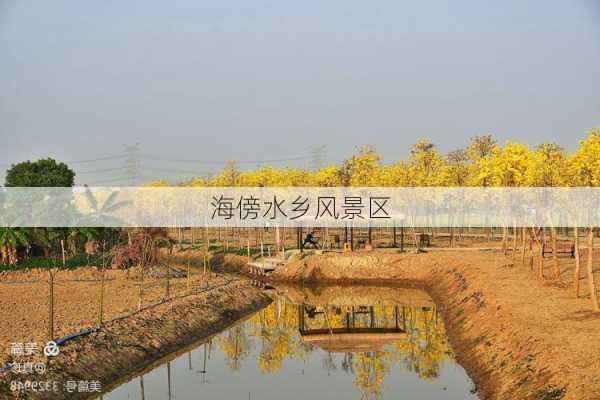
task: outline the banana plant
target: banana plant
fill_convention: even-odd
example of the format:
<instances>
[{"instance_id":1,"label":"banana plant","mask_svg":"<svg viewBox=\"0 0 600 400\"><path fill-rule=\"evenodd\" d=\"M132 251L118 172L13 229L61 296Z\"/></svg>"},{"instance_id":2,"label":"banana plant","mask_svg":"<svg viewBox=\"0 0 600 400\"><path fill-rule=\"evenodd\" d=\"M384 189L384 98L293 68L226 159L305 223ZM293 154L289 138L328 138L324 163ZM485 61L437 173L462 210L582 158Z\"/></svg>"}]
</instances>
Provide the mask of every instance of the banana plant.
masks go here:
<instances>
[{"instance_id":1,"label":"banana plant","mask_svg":"<svg viewBox=\"0 0 600 400\"><path fill-rule=\"evenodd\" d=\"M26 228L4 227L0 227L0 246L1 260L3 264L15 265L18 262L17 251L18 246L24 246L28 247L30 243L30 230Z\"/></svg>"},{"instance_id":2,"label":"banana plant","mask_svg":"<svg viewBox=\"0 0 600 400\"><path fill-rule=\"evenodd\" d=\"M118 192L116 191L111 192L104 202L101 204L89 187L85 184L85 195L90 211L82 216L82 222L89 226L117 226L122 225L122 220L114 216L114 213L132 202L128 200L117 201Z\"/></svg>"}]
</instances>

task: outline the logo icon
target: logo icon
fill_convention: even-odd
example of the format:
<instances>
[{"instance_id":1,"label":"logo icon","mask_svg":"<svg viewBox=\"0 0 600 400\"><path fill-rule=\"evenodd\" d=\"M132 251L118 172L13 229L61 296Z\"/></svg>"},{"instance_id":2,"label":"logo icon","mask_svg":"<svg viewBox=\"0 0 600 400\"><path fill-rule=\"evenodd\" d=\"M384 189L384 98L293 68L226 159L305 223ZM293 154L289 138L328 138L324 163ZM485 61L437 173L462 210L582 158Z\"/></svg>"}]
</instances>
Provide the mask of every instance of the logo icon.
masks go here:
<instances>
[{"instance_id":1,"label":"logo icon","mask_svg":"<svg viewBox=\"0 0 600 400\"><path fill-rule=\"evenodd\" d=\"M59 353L59 347L57 343L53 341L49 341L45 346L43 351L45 356L49 357L53 357L58 355Z\"/></svg>"}]
</instances>

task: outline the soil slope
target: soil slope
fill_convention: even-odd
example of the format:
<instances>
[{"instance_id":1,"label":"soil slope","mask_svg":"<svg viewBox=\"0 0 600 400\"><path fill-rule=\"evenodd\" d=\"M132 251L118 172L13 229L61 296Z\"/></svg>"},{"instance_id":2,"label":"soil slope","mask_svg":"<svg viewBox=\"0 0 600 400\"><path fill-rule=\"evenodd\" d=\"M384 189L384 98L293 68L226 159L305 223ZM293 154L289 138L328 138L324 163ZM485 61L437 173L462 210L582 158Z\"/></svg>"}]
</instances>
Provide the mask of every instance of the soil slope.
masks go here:
<instances>
[{"instance_id":1,"label":"soil slope","mask_svg":"<svg viewBox=\"0 0 600 400\"><path fill-rule=\"evenodd\" d=\"M103 392L115 384L123 377L147 366L158 359L191 343L210 336L224 329L236 321L270 303L271 299L258 289L245 280L236 280L206 292L172 300L168 302L142 311L134 316L106 324L100 331L76 339L61 347L59 355L48 360L47 365L48 370L42 379L60 382L61 392L29 392L21 398L44 399L74 399L91 397L89 393L69 393L63 390L62 384L69 381L88 380L99 380L102 384ZM37 380L35 375L16 374L11 372L0 378L0 398L16 398L16 394L10 392L8 383L12 380Z\"/></svg>"},{"instance_id":2,"label":"soil slope","mask_svg":"<svg viewBox=\"0 0 600 400\"><path fill-rule=\"evenodd\" d=\"M458 251L449 253L395 254L376 252L313 255L295 261L276 271L270 279L277 282L336 283L358 283L393 282L423 286L444 310L444 317L453 347L461 364L465 367L476 384L482 399L529 399L544 400L567 399L579 400L600 398L600 315L591 313L589 298L575 298L572 290L548 280L539 280L529 268L499 253Z\"/></svg>"}]
</instances>

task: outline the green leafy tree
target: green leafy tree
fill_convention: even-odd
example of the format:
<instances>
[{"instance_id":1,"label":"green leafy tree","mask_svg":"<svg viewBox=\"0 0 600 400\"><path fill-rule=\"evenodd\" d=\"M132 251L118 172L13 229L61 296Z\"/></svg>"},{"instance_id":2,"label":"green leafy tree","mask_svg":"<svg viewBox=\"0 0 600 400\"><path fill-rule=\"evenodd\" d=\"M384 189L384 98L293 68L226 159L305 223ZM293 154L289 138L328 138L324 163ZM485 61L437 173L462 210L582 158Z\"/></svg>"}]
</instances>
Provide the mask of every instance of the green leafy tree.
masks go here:
<instances>
[{"instance_id":1,"label":"green leafy tree","mask_svg":"<svg viewBox=\"0 0 600 400\"><path fill-rule=\"evenodd\" d=\"M70 187L74 185L75 173L64 163L59 163L51 158L37 160L36 162L27 161L12 165L6 172L5 187Z\"/></svg>"},{"instance_id":2,"label":"green leafy tree","mask_svg":"<svg viewBox=\"0 0 600 400\"><path fill-rule=\"evenodd\" d=\"M75 174L65 163L59 162L51 158L45 158L33 162L27 161L12 165L6 172L5 187L73 187ZM16 198L7 199L7 207L17 208L23 212L28 212L35 214L50 213L54 216L68 217L74 215L74 209L65 198L66 194L57 191L57 195L42 201L34 194L26 198L17 193ZM64 229L56 228L36 228L32 232L32 242L38 244L43 250L45 255L49 255L52 247L56 245L56 241L65 237Z\"/></svg>"}]
</instances>

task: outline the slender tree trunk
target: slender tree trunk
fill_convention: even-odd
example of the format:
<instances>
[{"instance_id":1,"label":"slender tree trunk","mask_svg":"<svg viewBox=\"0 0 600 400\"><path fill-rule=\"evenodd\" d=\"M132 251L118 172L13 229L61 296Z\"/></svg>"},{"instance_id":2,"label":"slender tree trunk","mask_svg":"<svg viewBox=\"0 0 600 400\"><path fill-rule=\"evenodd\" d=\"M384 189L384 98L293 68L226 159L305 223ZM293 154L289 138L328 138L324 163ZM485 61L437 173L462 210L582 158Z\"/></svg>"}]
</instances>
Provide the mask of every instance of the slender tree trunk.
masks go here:
<instances>
[{"instance_id":1,"label":"slender tree trunk","mask_svg":"<svg viewBox=\"0 0 600 400\"><path fill-rule=\"evenodd\" d=\"M534 259L533 244L534 238L533 240L534 230L536 228L531 228L531 231L529 239L529 252L530 256L529 261L530 270L533 271L534 265Z\"/></svg>"},{"instance_id":2,"label":"slender tree trunk","mask_svg":"<svg viewBox=\"0 0 600 400\"><path fill-rule=\"evenodd\" d=\"M550 229L551 235L551 239L553 248L552 253L553 262L555 273L555 278L560 281L561 280L561 276L558 258L557 251L557 231L556 229L553 225Z\"/></svg>"},{"instance_id":3,"label":"slender tree trunk","mask_svg":"<svg viewBox=\"0 0 600 400\"><path fill-rule=\"evenodd\" d=\"M534 240L537 247L537 251L539 259L538 260L538 274L539 278L543 278L544 276L544 267L543 250L544 252L543 243L543 232L540 228L539 234L534 232Z\"/></svg>"},{"instance_id":4,"label":"slender tree trunk","mask_svg":"<svg viewBox=\"0 0 600 400\"><path fill-rule=\"evenodd\" d=\"M589 227L588 236L588 248L587 269L588 281L590 296L592 303L593 310L596 312L600 311L600 307L598 303L594 281L593 270L593 227Z\"/></svg>"},{"instance_id":5,"label":"slender tree trunk","mask_svg":"<svg viewBox=\"0 0 600 400\"><path fill-rule=\"evenodd\" d=\"M526 237L526 232L527 228L526 227L522 227L521 234L521 264L524 265L525 265L525 255Z\"/></svg>"},{"instance_id":6,"label":"slender tree trunk","mask_svg":"<svg viewBox=\"0 0 600 400\"><path fill-rule=\"evenodd\" d=\"M454 214L451 214L450 219L450 225L449 229L450 231L450 246L452 249L455 245L454 228Z\"/></svg>"},{"instance_id":7,"label":"slender tree trunk","mask_svg":"<svg viewBox=\"0 0 600 400\"><path fill-rule=\"evenodd\" d=\"M578 299L580 290L580 267L581 269L580 262L579 241L578 228L576 225L574 228L574 247L575 265L574 280L574 284L575 294Z\"/></svg>"},{"instance_id":8,"label":"slender tree trunk","mask_svg":"<svg viewBox=\"0 0 600 400\"><path fill-rule=\"evenodd\" d=\"M517 232L518 232L517 228L516 217L513 222L513 240L512 255L513 261L516 256L517 246Z\"/></svg>"},{"instance_id":9,"label":"slender tree trunk","mask_svg":"<svg viewBox=\"0 0 600 400\"><path fill-rule=\"evenodd\" d=\"M538 267L538 272L539 278L544 278L544 265L543 246L543 242L541 239L538 243L538 252L539 256Z\"/></svg>"}]
</instances>

